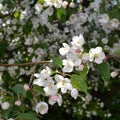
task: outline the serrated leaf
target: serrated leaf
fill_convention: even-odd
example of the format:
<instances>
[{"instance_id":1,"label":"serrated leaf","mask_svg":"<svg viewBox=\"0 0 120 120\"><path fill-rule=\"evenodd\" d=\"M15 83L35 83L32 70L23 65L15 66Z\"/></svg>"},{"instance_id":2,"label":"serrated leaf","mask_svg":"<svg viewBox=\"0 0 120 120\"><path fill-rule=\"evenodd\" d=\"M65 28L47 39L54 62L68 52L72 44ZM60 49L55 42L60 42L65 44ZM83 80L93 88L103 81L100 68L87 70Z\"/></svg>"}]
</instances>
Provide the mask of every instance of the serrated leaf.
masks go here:
<instances>
[{"instance_id":1,"label":"serrated leaf","mask_svg":"<svg viewBox=\"0 0 120 120\"><path fill-rule=\"evenodd\" d=\"M57 57L56 57L52 59L52 63L56 66L62 68L62 59L61 59Z\"/></svg>"},{"instance_id":2,"label":"serrated leaf","mask_svg":"<svg viewBox=\"0 0 120 120\"><path fill-rule=\"evenodd\" d=\"M26 92L27 92L23 87L21 84L16 84L12 89L16 94L20 94L25 97L26 96Z\"/></svg>"},{"instance_id":3,"label":"serrated leaf","mask_svg":"<svg viewBox=\"0 0 120 120\"><path fill-rule=\"evenodd\" d=\"M33 113L21 113L18 115L18 119L23 120L23 119L26 120L39 120L35 114Z\"/></svg>"},{"instance_id":4,"label":"serrated leaf","mask_svg":"<svg viewBox=\"0 0 120 120\"><path fill-rule=\"evenodd\" d=\"M103 62L103 63L97 65L97 67L100 73L102 79L105 80L109 80L110 78L110 67L108 63L107 62Z\"/></svg>"},{"instance_id":5,"label":"serrated leaf","mask_svg":"<svg viewBox=\"0 0 120 120\"><path fill-rule=\"evenodd\" d=\"M72 74L71 77L71 79L73 87L77 88L78 90L83 92L87 93L87 84L84 77L82 79L82 76L76 74Z\"/></svg>"},{"instance_id":6,"label":"serrated leaf","mask_svg":"<svg viewBox=\"0 0 120 120\"><path fill-rule=\"evenodd\" d=\"M33 89L42 95L45 95L45 93L42 87L41 87L37 85L33 85Z\"/></svg>"}]
</instances>

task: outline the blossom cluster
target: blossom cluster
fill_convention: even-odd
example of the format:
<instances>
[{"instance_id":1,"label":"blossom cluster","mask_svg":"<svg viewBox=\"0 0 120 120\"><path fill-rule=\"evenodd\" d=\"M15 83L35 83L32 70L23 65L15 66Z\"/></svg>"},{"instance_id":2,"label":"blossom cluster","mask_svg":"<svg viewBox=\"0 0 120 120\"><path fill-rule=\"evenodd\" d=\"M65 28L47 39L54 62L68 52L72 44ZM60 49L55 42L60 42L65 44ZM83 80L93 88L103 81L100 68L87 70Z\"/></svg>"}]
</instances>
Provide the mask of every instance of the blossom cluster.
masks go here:
<instances>
[{"instance_id":1,"label":"blossom cluster","mask_svg":"<svg viewBox=\"0 0 120 120\"><path fill-rule=\"evenodd\" d=\"M69 44L63 43L63 47L59 49L59 51L60 55L65 56L66 56L67 59L63 59L62 61L63 65L62 71L64 72L62 73L69 73L73 71L75 66L76 67L79 68L76 70L80 70L82 71L84 67L84 63L85 64L89 61L94 61L94 62L99 64L102 63L105 57L105 56L104 52L103 52L101 47L91 48L89 51L89 53L85 53L83 52L84 50L83 46L85 42L82 34L78 35L80 36L75 36L73 37L71 42L72 46L67 45ZM47 96L49 98L48 103L52 105L56 103L57 102L60 107L62 103L62 97L60 93L59 94L59 90L60 88L60 92L63 94L67 93L68 90L71 91L71 96L75 99L77 98L78 94L78 90L72 86L71 80L69 78L62 76L64 75L56 74L54 75L54 79L52 75L52 70L47 66L45 67L47 68L40 71L42 72L38 73L34 74L34 75L37 79L36 78L33 82L33 84L39 85L37 86L43 87L44 93L45 91L45 96ZM36 112L38 113L39 111L42 115L43 114L47 113L48 109L48 107L47 103L43 102L39 102L36 107Z\"/></svg>"},{"instance_id":2,"label":"blossom cluster","mask_svg":"<svg viewBox=\"0 0 120 120\"><path fill-rule=\"evenodd\" d=\"M71 96L75 99L77 98L78 94L78 92L76 88L72 87L72 85L70 79L62 76L63 75L57 74L55 75L53 79L52 74L52 70L47 66L45 67L47 68L40 71L42 72L38 73L34 74L34 75L37 79L36 78L33 82L33 84L37 85L41 87L43 87L44 93L45 91L45 96L49 97L48 98L48 102L50 105L54 105L57 102L60 107L62 104L62 97L60 93L64 94L67 93L68 90L71 91ZM37 104L36 106L36 110L37 114L38 112L42 114L43 114L47 113L48 109L48 107L47 103L43 102L41 102ZM59 90L60 88L60 92L59 94Z\"/></svg>"},{"instance_id":3,"label":"blossom cluster","mask_svg":"<svg viewBox=\"0 0 120 120\"><path fill-rule=\"evenodd\" d=\"M76 68L77 66L77 68L82 70L84 68L84 64L88 62L89 61L93 61L98 64L102 63L105 57L105 56L104 52L103 52L101 47L91 48L89 51L89 53L84 52L84 47L83 49L84 42L85 44L84 38L82 34L78 35L80 36L74 36L72 39L72 43L71 41L72 46L67 45L69 44L63 43L63 47L59 49L60 54L67 57L66 58L66 59L61 60L63 61L63 72L72 72L75 65Z\"/></svg>"}]
</instances>

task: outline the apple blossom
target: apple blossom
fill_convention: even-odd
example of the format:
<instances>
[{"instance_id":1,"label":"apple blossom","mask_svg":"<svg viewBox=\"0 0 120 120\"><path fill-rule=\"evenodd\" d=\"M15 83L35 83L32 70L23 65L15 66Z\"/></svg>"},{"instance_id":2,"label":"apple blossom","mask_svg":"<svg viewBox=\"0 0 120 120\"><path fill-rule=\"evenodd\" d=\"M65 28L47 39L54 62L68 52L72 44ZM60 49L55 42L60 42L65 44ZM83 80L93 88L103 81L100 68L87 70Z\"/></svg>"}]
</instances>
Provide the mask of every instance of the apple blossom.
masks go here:
<instances>
[{"instance_id":1,"label":"apple blossom","mask_svg":"<svg viewBox=\"0 0 120 120\"><path fill-rule=\"evenodd\" d=\"M84 38L82 34L78 35L80 36L73 36L72 41L71 43L73 47L78 48L82 47L82 46L84 43Z\"/></svg>"},{"instance_id":2,"label":"apple blossom","mask_svg":"<svg viewBox=\"0 0 120 120\"><path fill-rule=\"evenodd\" d=\"M71 90L72 89L72 85L70 79L66 78L65 78L62 76L57 74L55 75L55 79L57 82L57 88L61 88L61 92L64 93L68 92L67 91L67 90Z\"/></svg>"},{"instance_id":3,"label":"apple blossom","mask_svg":"<svg viewBox=\"0 0 120 120\"><path fill-rule=\"evenodd\" d=\"M35 111L38 113L42 114L42 115L47 113L48 111L48 104L45 102L39 102L36 106Z\"/></svg>"},{"instance_id":4,"label":"apple blossom","mask_svg":"<svg viewBox=\"0 0 120 120\"><path fill-rule=\"evenodd\" d=\"M63 46L65 46L59 49L59 53L64 56L64 55L68 54L68 53L70 50L70 46L68 44L64 43L63 42Z\"/></svg>"},{"instance_id":5,"label":"apple blossom","mask_svg":"<svg viewBox=\"0 0 120 120\"><path fill-rule=\"evenodd\" d=\"M91 48L89 51L89 59L90 61L94 61L95 63L100 64L102 63L105 57L105 56L104 52L103 52L101 47L97 47L95 48Z\"/></svg>"},{"instance_id":6,"label":"apple blossom","mask_svg":"<svg viewBox=\"0 0 120 120\"><path fill-rule=\"evenodd\" d=\"M57 102L60 107L62 103L62 96L59 94L55 94L57 95L53 95L49 97L48 103L52 105L53 105Z\"/></svg>"},{"instance_id":7,"label":"apple blossom","mask_svg":"<svg viewBox=\"0 0 120 120\"><path fill-rule=\"evenodd\" d=\"M62 70L64 71L62 72L68 72L68 73L73 71L74 64L72 60L70 60L64 59L63 61L62 59L63 65L64 66Z\"/></svg>"}]
</instances>

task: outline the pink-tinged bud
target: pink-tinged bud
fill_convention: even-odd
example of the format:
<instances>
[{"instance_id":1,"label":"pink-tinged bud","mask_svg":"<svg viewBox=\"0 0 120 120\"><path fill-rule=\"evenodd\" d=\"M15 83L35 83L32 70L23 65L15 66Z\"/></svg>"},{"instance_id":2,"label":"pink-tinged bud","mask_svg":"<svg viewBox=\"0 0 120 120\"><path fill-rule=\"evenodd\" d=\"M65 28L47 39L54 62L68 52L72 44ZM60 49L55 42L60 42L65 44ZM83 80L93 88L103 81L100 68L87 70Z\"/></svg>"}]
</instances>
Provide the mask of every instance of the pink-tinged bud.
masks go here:
<instances>
[{"instance_id":1,"label":"pink-tinged bud","mask_svg":"<svg viewBox=\"0 0 120 120\"><path fill-rule=\"evenodd\" d=\"M80 49L76 49L75 51L76 53L80 53L82 51Z\"/></svg>"},{"instance_id":2,"label":"pink-tinged bud","mask_svg":"<svg viewBox=\"0 0 120 120\"><path fill-rule=\"evenodd\" d=\"M82 64L78 66L78 70L83 71L84 67L84 65Z\"/></svg>"},{"instance_id":3,"label":"pink-tinged bud","mask_svg":"<svg viewBox=\"0 0 120 120\"><path fill-rule=\"evenodd\" d=\"M84 65L85 64L89 61L87 60L84 60L82 61Z\"/></svg>"},{"instance_id":4,"label":"pink-tinged bud","mask_svg":"<svg viewBox=\"0 0 120 120\"><path fill-rule=\"evenodd\" d=\"M21 104L21 102L22 101L19 100L15 101L15 105L18 106L22 105Z\"/></svg>"},{"instance_id":5,"label":"pink-tinged bud","mask_svg":"<svg viewBox=\"0 0 120 120\"><path fill-rule=\"evenodd\" d=\"M24 86L23 86L26 91L30 90L30 88L28 84L24 84Z\"/></svg>"},{"instance_id":6,"label":"pink-tinged bud","mask_svg":"<svg viewBox=\"0 0 120 120\"><path fill-rule=\"evenodd\" d=\"M74 88L71 90L71 96L75 99L77 99L78 95L78 90Z\"/></svg>"},{"instance_id":7,"label":"pink-tinged bud","mask_svg":"<svg viewBox=\"0 0 120 120\"><path fill-rule=\"evenodd\" d=\"M112 72L111 73L111 77L114 78L119 74L115 71L114 71Z\"/></svg>"}]
</instances>

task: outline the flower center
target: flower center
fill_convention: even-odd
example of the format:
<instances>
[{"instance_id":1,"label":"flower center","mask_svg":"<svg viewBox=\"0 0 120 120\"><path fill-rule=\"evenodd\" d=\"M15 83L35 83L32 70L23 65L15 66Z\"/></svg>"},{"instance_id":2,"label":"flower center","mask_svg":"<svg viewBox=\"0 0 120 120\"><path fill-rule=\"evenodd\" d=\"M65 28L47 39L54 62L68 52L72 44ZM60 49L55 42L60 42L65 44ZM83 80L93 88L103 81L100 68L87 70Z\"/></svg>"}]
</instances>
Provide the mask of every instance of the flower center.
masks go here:
<instances>
[{"instance_id":1,"label":"flower center","mask_svg":"<svg viewBox=\"0 0 120 120\"><path fill-rule=\"evenodd\" d=\"M98 54L96 52L94 55L95 58L98 58Z\"/></svg>"}]
</instances>

